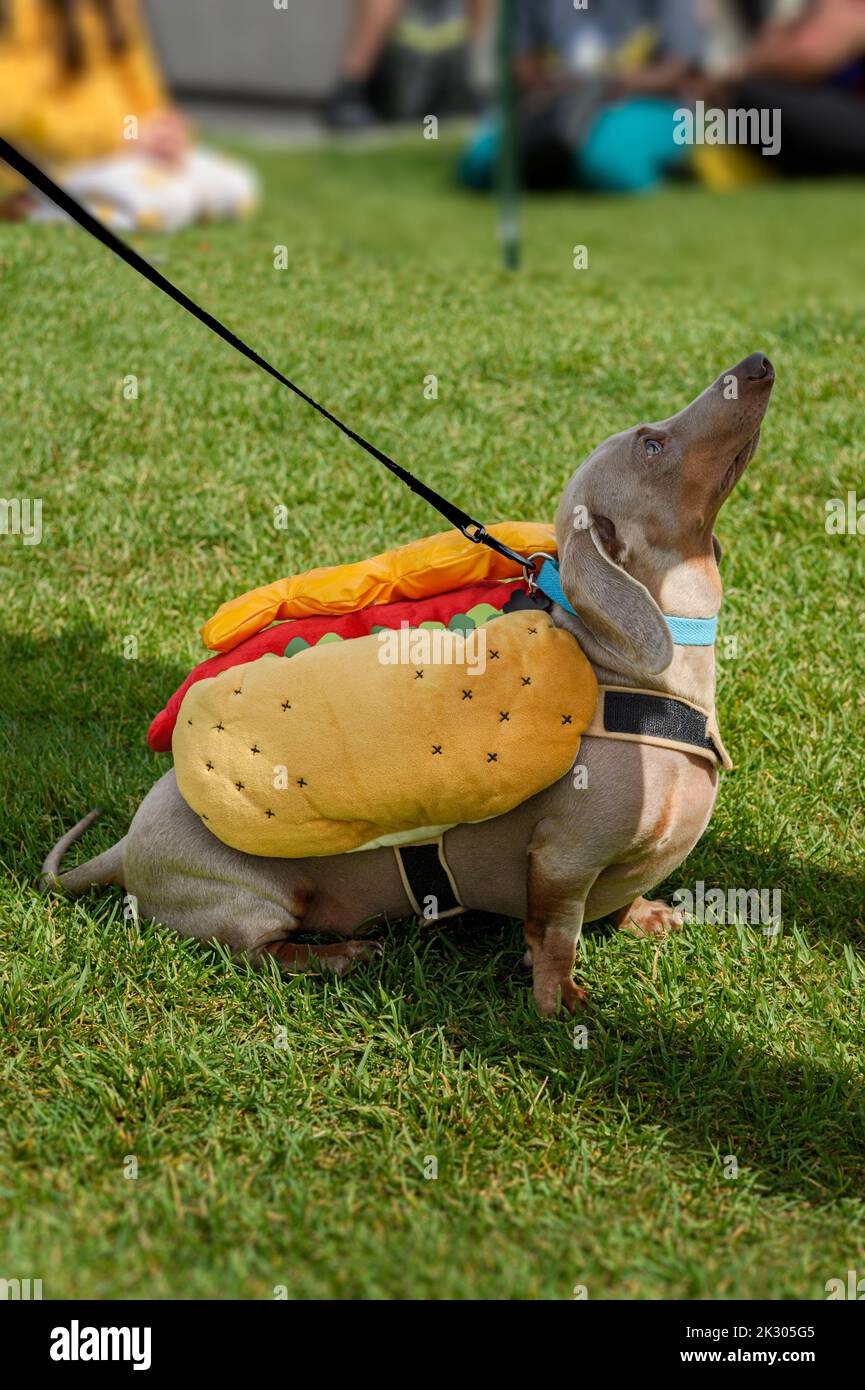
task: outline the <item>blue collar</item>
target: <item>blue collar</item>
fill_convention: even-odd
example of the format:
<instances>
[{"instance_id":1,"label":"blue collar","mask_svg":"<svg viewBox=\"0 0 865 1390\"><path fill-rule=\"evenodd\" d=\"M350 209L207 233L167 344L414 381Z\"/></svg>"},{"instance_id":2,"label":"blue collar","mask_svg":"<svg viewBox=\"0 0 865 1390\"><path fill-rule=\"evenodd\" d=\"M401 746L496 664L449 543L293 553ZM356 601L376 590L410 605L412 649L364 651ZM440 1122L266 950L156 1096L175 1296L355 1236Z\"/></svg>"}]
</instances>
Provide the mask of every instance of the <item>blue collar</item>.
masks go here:
<instances>
[{"instance_id":1,"label":"blue collar","mask_svg":"<svg viewBox=\"0 0 865 1390\"><path fill-rule=\"evenodd\" d=\"M665 615L664 619L668 626L674 643L678 645L700 647L713 645L716 639L717 629L717 618L688 618ZM561 583L558 564L553 560L545 559L536 577L537 588L569 613L575 614L575 610L566 597Z\"/></svg>"}]
</instances>

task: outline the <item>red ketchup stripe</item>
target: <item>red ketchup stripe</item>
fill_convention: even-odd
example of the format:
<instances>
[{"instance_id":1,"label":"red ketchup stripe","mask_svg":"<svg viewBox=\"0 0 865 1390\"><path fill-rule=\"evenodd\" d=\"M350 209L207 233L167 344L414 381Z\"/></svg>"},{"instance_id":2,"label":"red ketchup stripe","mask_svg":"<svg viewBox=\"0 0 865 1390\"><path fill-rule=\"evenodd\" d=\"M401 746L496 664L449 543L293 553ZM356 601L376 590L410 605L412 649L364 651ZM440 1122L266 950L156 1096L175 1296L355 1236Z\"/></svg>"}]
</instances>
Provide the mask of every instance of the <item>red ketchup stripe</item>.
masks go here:
<instances>
[{"instance_id":1,"label":"red ketchup stripe","mask_svg":"<svg viewBox=\"0 0 865 1390\"><path fill-rule=\"evenodd\" d=\"M299 637L312 647L326 634L334 633L345 639L369 635L374 627L400 628L403 623L415 628L423 622L441 622L447 625L453 617L483 603L502 609L515 590L527 588L523 579L510 581L482 581L441 594L413 600L401 600L369 607L346 615L312 616L277 623L247 639L227 653L221 653L209 658L194 668L152 722L148 732L148 745L154 752L170 751L173 732L182 701L190 686L202 679L210 678L231 667L252 662L269 653L282 656L290 642Z\"/></svg>"}]
</instances>

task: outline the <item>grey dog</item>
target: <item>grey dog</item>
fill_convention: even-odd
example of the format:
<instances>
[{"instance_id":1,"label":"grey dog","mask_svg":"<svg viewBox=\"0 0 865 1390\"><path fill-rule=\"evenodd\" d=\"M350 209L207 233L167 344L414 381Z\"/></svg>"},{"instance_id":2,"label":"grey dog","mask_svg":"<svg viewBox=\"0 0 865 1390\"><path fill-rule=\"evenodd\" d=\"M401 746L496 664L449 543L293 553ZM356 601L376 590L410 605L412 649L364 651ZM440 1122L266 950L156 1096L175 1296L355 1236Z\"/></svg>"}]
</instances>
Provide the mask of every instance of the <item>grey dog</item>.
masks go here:
<instances>
[{"instance_id":1,"label":"grey dog","mask_svg":"<svg viewBox=\"0 0 865 1390\"><path fill-rule=\"evenodd\" d=\"M562 586L576 614L554 604L552 620L576 636L602 684L651 690L715 710L715 648L674 645L662 613L701 618L717 614L722 597L714 519L755 453L775 374L769 360L757 352L726 371L685 408L661 423L639 425L606 439L577 469L565 488L555 519ZM536 1003L544 1016L584 1002L585 992L572 978L582 922L612 915L615 925L643 934L660 934L681 924L679 913L643 895L679 865L703 833L715 803L719 772L703 758L680 749L585 735L580 751L586 785L577 791L570 774L503 816L450 829L445 836L447 857L465 907L523 919ZM379 943L350 937L372 919L405 917L411 910L393 852L386 848L327 857L279 860L237 852L217 840L185 803L169 770L144 798L125 837L102 855L61 874L62 856L99 813L89 814L60 840L44 862L44 881L74 895L97 885L118 884L137 899L140 912L188 937L223 943L237 956L259 963L272 956L287 972L319 967L340 972L379 953ZM292 939L300 931L338 937L332 945L312 946ZM576 529L572 518L579 507L589 523Z\"/></svg>"}]
</instances>

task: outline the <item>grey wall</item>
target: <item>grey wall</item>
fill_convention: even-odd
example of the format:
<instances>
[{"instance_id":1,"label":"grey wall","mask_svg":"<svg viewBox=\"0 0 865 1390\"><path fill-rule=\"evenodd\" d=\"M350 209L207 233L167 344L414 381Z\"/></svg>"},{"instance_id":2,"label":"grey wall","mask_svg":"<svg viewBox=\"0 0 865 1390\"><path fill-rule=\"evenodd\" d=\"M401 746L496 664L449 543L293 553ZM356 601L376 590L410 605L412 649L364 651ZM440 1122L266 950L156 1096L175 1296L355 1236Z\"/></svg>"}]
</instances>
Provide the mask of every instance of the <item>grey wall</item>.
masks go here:
<instances>
[{"instance_id":1,"label":"grey wall","mask_svg":"<svg viewBox=\"0 0 865 1390\"><path fill-rule=\"evenodd\" d=\"M287 9L274 10L273 0L145 0L154 41L171 84L187 92L205 95L224 92L263 97L270 96L300 100L321 98L332 86L351 11L351 0L287 0Z\"/></svg>"}]
</instances>

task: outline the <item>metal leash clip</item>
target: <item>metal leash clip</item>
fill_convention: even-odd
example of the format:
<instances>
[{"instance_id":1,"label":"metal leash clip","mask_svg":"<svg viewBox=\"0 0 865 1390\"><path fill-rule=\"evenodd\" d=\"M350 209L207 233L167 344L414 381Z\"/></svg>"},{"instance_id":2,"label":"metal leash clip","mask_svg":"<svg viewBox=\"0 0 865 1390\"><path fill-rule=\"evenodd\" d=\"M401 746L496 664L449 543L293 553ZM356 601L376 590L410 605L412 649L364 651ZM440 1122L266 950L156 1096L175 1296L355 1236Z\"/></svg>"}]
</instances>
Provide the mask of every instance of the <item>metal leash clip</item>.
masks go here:
<instances>
[{"instance_id":1,"label":"metal leash clip","mask_svg":"<svg viewBox=\"0 0 865 1390\"><path fill-rule=\"evenodd\" d=\"M542 563L552 558L548 552L533 552L523 559L523 567L524 575L530 595L536 591L541 565L535 566L534 561L538 560Z\"/></svg>"}]
</instances>

